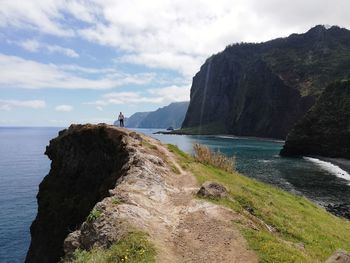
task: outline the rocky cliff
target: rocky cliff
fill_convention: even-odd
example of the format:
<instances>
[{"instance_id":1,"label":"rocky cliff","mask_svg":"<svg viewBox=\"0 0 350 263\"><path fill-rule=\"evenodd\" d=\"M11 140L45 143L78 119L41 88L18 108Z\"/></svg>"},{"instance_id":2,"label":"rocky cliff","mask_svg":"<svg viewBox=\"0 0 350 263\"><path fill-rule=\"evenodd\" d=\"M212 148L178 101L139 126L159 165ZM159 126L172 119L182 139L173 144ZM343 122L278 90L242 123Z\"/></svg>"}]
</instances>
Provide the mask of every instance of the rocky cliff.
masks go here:
<instances>
[{"instance_id":1,"label":"rocky cliff","mask_svg":"<svg viewBox=\"0 0 350 263\"><path fill-rule=\"evenodd\" d=\"M122 176L122 166L128 161L129 155L125 148L125 142L124 138L126 134L119 130L108 129L103 125L95 127L91 126L73 125L67 130L61 131L58 137L50 141L45 153L52 160L50 173L44 178L39 187L39 192L37 196L38 206L38 213L30 229L32 238L31 243L26 259L27 263L56 262L64 255L63 248L63 242L68 233L80 226L96 203L109 195L108 190L114 187L116 180Z\"/></svg>"},{"instance_id":2,"label":"rocky cliff","mask_svg":"<svg viewBox=\"0 0 350 263\"><path fill-rule=\"evenodd\" d=\"M135 113L125 120L125 127L132 128L143 128L139 126L142 124L141 123L147 116L150 112L137 112ZM117 126L119 125L119 121L118 120L113 123Z\"/></svg>"},{"instance_id":3,"label":"rocky cliff","mask_svg":"<svg viewBox=\"0 0 350 263\"><path fill-rule=\"evenodd\" d=\"M232 222L238 216L230 210L207 201L195 198L195 193L200 189L195 178L181 167L172 153L157 140L120 128L102 125L73 125L59 133L59 136L51 141L46 153L52 161L50 173L45 177L39 188L38 201L38 214L31 228L32 241L27 255L26 262L44 263L67 262L73 257L73 252L79 250L87 253L97 247L107 250L126 236L131 231L142 231L155 247L157 253L156 258L157 262L182 262L186 261L198 263L219 261L224 263L233 262L257 262L257 257L247 246L246 242L237 229L233 227ZM127 259L124 254L123 260L116 253L109 262L120 262ZM138 243L133 243L131 248L138 254L143 252ZM89 262L105 262L93 256ZM86 262L86 260L78 260L72 262Z\"/></svg>"},{"instance_id":4,"label":"rocky cliff","mask_svg":"<svg viewBox=\"0 0 350 263\"><path fill-rule=\"evenodd\" d=\"M305 155L318 155L332 157L341 157L350 159L350 81L344 81L342 82L336 82L328 86L312 108L296 125L289 134L280 155L288 156Z\"/></svg>"},{"instance_id":5,"label":"rocky cliff","mask_svg":"<svg viewBox=\"0 0 350 263\"><path fill-rule=\"evenodd\" d=\"M322 92L328 84L336 80L350 78L350 31L339 27L326 28L322 26L316 26L304 34L294 34L286 38L281 38L258 44L237 44L227 47L224 51L209 58L194 77L192 83L190 104L182 128L191 129L199 133L226 133L238 135L280 138L284 139L297 120L301 118L313 104L315 100Z\"/></svg>"}]
</instances>

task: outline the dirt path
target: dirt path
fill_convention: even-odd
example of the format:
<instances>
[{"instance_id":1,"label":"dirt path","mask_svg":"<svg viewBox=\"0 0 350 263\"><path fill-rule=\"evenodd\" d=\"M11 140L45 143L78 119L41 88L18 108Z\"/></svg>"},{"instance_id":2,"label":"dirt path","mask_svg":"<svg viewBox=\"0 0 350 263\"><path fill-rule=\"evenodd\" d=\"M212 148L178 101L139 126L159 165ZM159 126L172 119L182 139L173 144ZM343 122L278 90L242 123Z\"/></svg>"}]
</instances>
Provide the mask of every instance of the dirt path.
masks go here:
<instances>
[{"instance_id":1,"label":"dirt path","mask_svg":"<svg viewBox=\"0 0 350 263\"><path fill-rule=\"evenodd\" d=\"M216 262L225 263L242 262L246 263L258 262L256 255L247 248L246 242L234 225L233 220L240 216L228 209L194 197L199 189L195 177L183 170L172 153L158 141L148 137L140 136L125 129L128 134L126 144L131 154L128 163L124 165L125 175L119 179L116 187L110 191L111 197L106 198L97 204L98 210L102 212L101 216L93 222L94 231L85 233L86 232L78 230L72 233L66 244L73 246L77 240L87 239L94 240L104 240L108 236L112 240L120 235L120 222L125 222L129 225L148 233L157 250L157 263L182 263L186 262L201 263L212 263Z\"/></svg>"},{"instance_id":2,"label":"dirt path","mask_svg":"<svg viewBox=\"0 0 350 263\"><path fill-rule=\"evenodd\" d=\"M157 145L158 150L168 162L175 166L180 173L178 174L172 172L167 174L164 178L166 183L175 190L169 193L166 202L158 204L159 211L166 212L165 220L158 221L156 228L157 235L156 240L162 239L164 243L158 245L162 247L163 253L158 253L158 262L199 262L203 263L208 262L246 262L258 262L256 255L251 251L247 249L246 242L239 232L234 226L232 221L237 218L236 214L229 210L220 206L193 197L199 188L195 179L192 175L184 171L170 152L162 145L155 141L150 143ZM168 225L167 222L177 222L173 225Z\"/></svg>"}]
</instances>

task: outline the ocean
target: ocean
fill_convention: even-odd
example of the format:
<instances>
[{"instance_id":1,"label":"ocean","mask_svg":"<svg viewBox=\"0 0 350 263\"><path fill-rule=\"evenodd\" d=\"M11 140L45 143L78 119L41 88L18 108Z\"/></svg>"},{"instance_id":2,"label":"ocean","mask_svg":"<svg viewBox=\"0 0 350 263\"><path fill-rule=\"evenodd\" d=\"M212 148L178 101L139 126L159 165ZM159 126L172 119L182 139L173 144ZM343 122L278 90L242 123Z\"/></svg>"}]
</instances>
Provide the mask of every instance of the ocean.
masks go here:
<instances>
[{"instance_id":1,"label":"ocean","mask_svg":"<svg viewBox=\"0 0 350 263\"><path fill-rule=\"evenodd\" d=\"M138 129L138 131L151 135L165 143L173 143L186 152L192 153L192 143L202 143L214 150L219 150L227 155L236 157L236 167L238 171L246 175L297 194L304 195L318 204L339 203L347 202L350 198L350 175L338 167L326 162L313 158L281 158L278 154L284 143L280 141L223 136L195 136L159 135L151 134L156 130L148 129ZM34 219L37 211L36 196L39 184L50 168L50 161L44 154L46 146L52 138L56 137L58 132L61 128L0 128L0 263L23 262L30 242L30 224Z\"/></svg>"}]
</instances>

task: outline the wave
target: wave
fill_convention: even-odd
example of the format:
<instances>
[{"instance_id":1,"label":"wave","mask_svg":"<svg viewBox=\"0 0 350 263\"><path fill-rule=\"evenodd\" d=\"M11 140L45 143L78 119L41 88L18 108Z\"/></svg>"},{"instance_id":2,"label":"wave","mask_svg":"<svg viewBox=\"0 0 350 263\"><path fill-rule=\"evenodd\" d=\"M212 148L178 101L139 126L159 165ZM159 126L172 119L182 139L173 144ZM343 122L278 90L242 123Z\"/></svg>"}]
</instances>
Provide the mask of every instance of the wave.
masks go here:
<instances>
[{"instance_id":1,"label":"wave","mask_svg":"<svg viewBox=\"0 0 350 263\"><path fill-rule=\"evenodd\" d=\"M345 171L338 166L333 164L329 162L323 161L316 158L307 157L303 157L303 159L312 162L320 167L325 170L335 175L340 178L350 181L350 174Z\"/></svg>"}]
</instances>

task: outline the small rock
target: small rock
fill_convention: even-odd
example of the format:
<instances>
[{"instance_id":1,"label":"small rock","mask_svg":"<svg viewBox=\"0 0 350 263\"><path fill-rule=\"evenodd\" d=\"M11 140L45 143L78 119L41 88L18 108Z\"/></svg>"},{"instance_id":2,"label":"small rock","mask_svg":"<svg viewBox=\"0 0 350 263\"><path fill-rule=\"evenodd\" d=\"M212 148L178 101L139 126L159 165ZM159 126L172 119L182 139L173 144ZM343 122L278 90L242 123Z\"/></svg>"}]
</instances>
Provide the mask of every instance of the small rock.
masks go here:
<instances>
[{"instance_id":1,"label":"small rock","mask_svg":"<svg viewBox=\"0 0 350 263\"><path fill-rule=\"evenodd\" d=\"M207 197L211 197L218 198L227 196L227 192L226 188L222 185L214 182L205 182L201 187L197 194L201 196Z\"/></svg>"},{"instance_id":2,"label":"small rock","mask_svg":"<svg viewBox=\"0 0 350 263\"><path fill-rule=\"evenodd\" d=\"M329 257L325 263L350 263L350 253L343 250L337 250L330 258Z\"/></svg>"}]
</instances>

